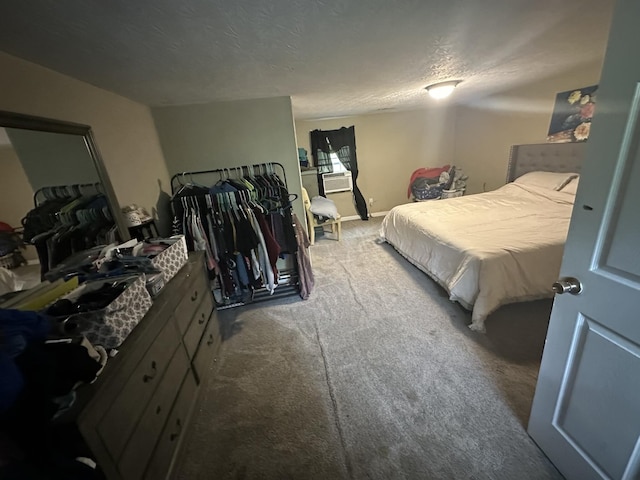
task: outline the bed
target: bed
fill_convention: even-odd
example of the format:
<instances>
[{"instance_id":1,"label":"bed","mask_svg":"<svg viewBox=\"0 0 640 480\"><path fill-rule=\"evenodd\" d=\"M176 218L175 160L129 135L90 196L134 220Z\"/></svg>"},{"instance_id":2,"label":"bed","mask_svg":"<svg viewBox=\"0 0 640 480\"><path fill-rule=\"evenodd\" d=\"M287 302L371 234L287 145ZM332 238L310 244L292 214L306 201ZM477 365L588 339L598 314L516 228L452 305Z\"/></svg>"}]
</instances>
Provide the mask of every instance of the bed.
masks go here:
<instances>
[{"instance_id":1,"label":"bed","mask_svg":"<svg viewBox=\"0 0 640 480\"><path fill-rule=\"evenodd\" d=\"M485 321L488 315L504 304L553 297L551 286L558 276L572 210L585 144L566 144L517 145L512 147L507 174L507 184L494 191L443 200L417 202L395 207L383 219L380 235L410 262L426 273L448 291L449 298L472 312L471 330L485 331Z\"/></svg>"}]
</instances>

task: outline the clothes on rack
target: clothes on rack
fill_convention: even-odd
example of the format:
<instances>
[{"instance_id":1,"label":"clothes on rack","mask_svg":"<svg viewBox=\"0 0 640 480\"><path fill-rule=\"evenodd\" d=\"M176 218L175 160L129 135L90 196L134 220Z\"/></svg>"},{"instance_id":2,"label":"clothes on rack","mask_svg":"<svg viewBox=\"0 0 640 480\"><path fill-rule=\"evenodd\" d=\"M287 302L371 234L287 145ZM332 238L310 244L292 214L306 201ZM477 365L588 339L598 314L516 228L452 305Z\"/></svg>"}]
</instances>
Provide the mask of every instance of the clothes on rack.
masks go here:
<instances>
[{"instance_id":1,"label":"clothes on rack","mask_svg":"<svg viewBox=\"0 0 640 480\"><path fill-rule=\"evenodd\" d=\"M34 203L36 206L40 203L38 199L42 196L46 200L69 197L75 198L83 196L95 195L99 195L103 194L101 183L91 183L89 184L78 184L58 186L46 186L37 190L34 195Z\"/></svg>"},{"instance_id":2,"label":"clothes on rack","mask_svg":"<svg viewBox=\"0 0 640 480\"><path fill-rule=\"evenodd\" d=\"M297 246L291 218L291 198L282 180L273 172L266 171L258 175L247 174L232 178L228 175L211 187L190 182L183 183L171 200L174 234L185 234L188 250L204 250L210 276L214 281L217 302L224 304L250 301L257 290L264 289L272 295L280 283L280 273L277 267L278 258L285 254L295 254Z\"/></svg>"},{"instance_id":3,"label":"clothes on rack","mask_svg":"<svg viewBox=\"0 0 640 480\"><path fill-rule=\"evenodd\" d=\"M314 276L311 265L311 260L309 254L310 241L305 230L297 217L297 215L293 214L294 226L297 234L298 250L297 258L300 283L300 295L302 299L307 300L314 286L315 282Z\"/></svg>"},{"instance_id":4,"label":"clothes on rack","mask_svg":"<svg viewBox=\"0 0 640 480\"><path fill-rule=\"evenodd\" d=\"M61 197L49 198L29 212L22 221L24 229L23 237L25 242L35 246L40 262L42 276L72 254L99 245L109 244L117 241L117 228L113 219L105 196L101 194L85 196L67 196L68 191L59 190L59 194L66 194Z\"/></svg>"}]
</instances>

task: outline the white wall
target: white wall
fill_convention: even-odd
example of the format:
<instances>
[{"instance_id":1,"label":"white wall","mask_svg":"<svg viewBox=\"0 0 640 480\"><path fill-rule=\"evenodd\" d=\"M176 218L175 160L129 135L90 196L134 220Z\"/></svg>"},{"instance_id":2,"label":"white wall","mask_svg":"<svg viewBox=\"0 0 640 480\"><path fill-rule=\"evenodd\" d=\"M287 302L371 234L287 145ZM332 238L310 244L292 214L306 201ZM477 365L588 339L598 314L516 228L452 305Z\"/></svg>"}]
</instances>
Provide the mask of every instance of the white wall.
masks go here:
<instances>
[{"instance_id":1,"label":"white wall","mask_svg":"<svg viewBox=\"0 0 640 480\"><path fill-rule=\"evenodd\" d=\"M497 188L504 183L509 147L514 144L544 142L556 92L598 83L601 64L588 65L532 85L522 86L473 104L454 108L441 107L407 112L387 113L318 121L299 121L294 125L289 97L175 107L153 108L153 118L148 107L74 79L0 52L0 109L91 125L120 205L135 203L165 213L170 174L190 169L207 169L274 161L285 164L290 191L299 194L300 186L295 133L298 145L309 150L309 130L355 125L360 175L358 182L365 199L373 198L372 212L384 211L407 201L406 193L410 175L417 168L454 163L470 174L468 193ZM337 194L336 201L343 216L357 215L349 194ZM295 211L301 219L303 211L300 200L295 202Z\"/></svg>"},{"instance_id":2,"label":"white wall","mask_svg":"<svg viewBox=\"0 0 640 480\"><path fill-rule=\"evenodd\" d=\"M0 145L0 221L8 224L15 228L21 227L21 221L29 210L34 207L33 196L34 192L28 180L19 158L10 144ZM29 246L23 254L27 259L36 259L37 255L34 247Z\"/></svg>"},{"instance_id":3,"label":"white wall","mask_svg":"<svg viewBox=\"0 0 640 480\"><path fill-rule=\"evenodd\" d=\"M21 226L21 219L25 216L28 211L34 207L33 198L34 192L30 184L20 161L11 145L2 145L0 149L0 221L10 224L13 228Z\"/></svg>"},{"instance_id":4,"label":"white wall","mask_svg":"<svg viewBox=\"0 0 640 480\"><path fill-rule=\"evenodd\" d=\"M28 178L31 186L35 191L46 186L96 183L100 181L99 176L83 137L76 135L8 128L4 128Z\"/></svg>"},{"instance_id":5,"label":"white wall","mask_svg":"<svg viewBox=\"0 0 640 480\"><path fill-rule=\"evenodd\" d=\"M408 201L406 193L411 173L418 168L440 166L449 163L461 168L469 176L467 193L476 193L497 188L505 183L510 147L515 144L545 143L557 92L598 84L601 67L601 63L594 63L552 76L543 81L517 87L467 105L449 106L445 104L427 109L405 112L386 113L315 121L296 121L297 145L307 149L311 160L309 132L315 129L329 130L354 125L360 174L358 184L366 200L374 198L370 212L381 212ZM329 194L336 203L342 216L357 215L349 193Z\"/></svg>"},{"instance_id":6,"label":"white wall","mask_svg":"<svg viewBox=\"0 0 640 480\"><path fill-rule=\"evenodd\" d=\"M598 62L555 75L543 81L521 86L481 100L472 105L457 107L455 118L455 164L460 167L469 175L467 193L475 193L496 189L505 183L510 147L516 144L545 143L557 92L598 84L602 65Z\"/></svg>"},{"instance_id":7,"label":"white wall","mask_svg":"<svg viewBox=\"0 0 640 480\"><path fill-rule=\"evenodd\" d=\"M373 197L373 205L369 207L370 213L387 211L397 205L408 202L407 191L411 174L420 167L439 166L452 162L454 158L454 111L444 106L435 106L431 108L412 111L366 115L325 120L297 121L296 126L298 146L307 149L311 161L309 132L316 129L329 130L355 125L357 155L359 170L358 185L366 201ZM357 215L350 192L328 195L335 202L342 216Z\"/></svg>"},{"instance_id":8,"label":"white wall","mask_svg":"<svg viewBox=\"0 0 640 480\"><path fill-rule=\"evenodd\" d=\"M165 214L167 194L162 194L161 189L168 189L169 177L149 108L133 101L48 69L0 52L0 110L16 112L89 125L93 131L97 146L101 154L118 200L121 206L136 202L150 210L157 210ZM169 215L164 215L166 221Z\"/></svg>"},{"instance_id":9,"label":"white wall","mask_svg":"<svg viewBox=\"0 0 640 480\"><path fill-rule=\"evenodd\" d=\"M281 163L285 168L289 192L299 195L294 204L294 211L304 223L304 211L300 197L301 191L300 169L297 154L290 97L275 98L181 106L157 107L152 109L153 115L169 172L174 174L186 171L197 171L273 162ZM195 177L203 183L214 184L218 177Z\"/></svg>"}]
</instances>

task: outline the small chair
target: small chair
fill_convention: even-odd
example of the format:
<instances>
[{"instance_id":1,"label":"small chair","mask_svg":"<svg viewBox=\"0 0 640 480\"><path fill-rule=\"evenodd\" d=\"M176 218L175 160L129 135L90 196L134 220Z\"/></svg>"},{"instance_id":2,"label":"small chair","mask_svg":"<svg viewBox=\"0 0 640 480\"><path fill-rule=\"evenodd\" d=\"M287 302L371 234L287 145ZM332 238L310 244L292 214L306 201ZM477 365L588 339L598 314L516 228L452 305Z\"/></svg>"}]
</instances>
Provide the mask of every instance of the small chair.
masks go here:
<instances>
[{"instance_id":1,"label":"small chair","mask_svg":"<svg viewBox=\"0 0 640 480\"><path fill-rule=\"evenodd\" d=\"M305 209L309 233L310 244L314 246L315 240L315 227L321 227L330 226L332 234L336 233L336 240L340 242L341 232L341 217L340 215L335 219L330 218L323 222L318 222L318 220L311 211L311 201L307 191L303 186L302 191L302 197Z\"/></svg>"}]
</instances>

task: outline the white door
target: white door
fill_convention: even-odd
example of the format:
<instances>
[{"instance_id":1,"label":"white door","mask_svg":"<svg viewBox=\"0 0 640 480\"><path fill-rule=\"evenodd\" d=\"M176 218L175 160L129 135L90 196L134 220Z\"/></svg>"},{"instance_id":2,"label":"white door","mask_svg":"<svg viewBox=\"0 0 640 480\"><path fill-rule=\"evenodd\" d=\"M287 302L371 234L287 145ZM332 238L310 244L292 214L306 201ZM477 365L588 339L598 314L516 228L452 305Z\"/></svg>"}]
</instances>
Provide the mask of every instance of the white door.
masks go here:
<instances>
[{"instance_id":1,"label":"white door","mask_svg":"<svg viewBox=\"0 0 640 480\"><path fill-rule=\"evenodd\" d=\"M561 277L575 277L582 285L582 293L556 295L529 424L529 433L567 479L640 479L640 132L640 57L636 49L640 44L640 0L619 0L615 11L597 98L596 109L561 270Z\"/></svg>"}]
</instances>

